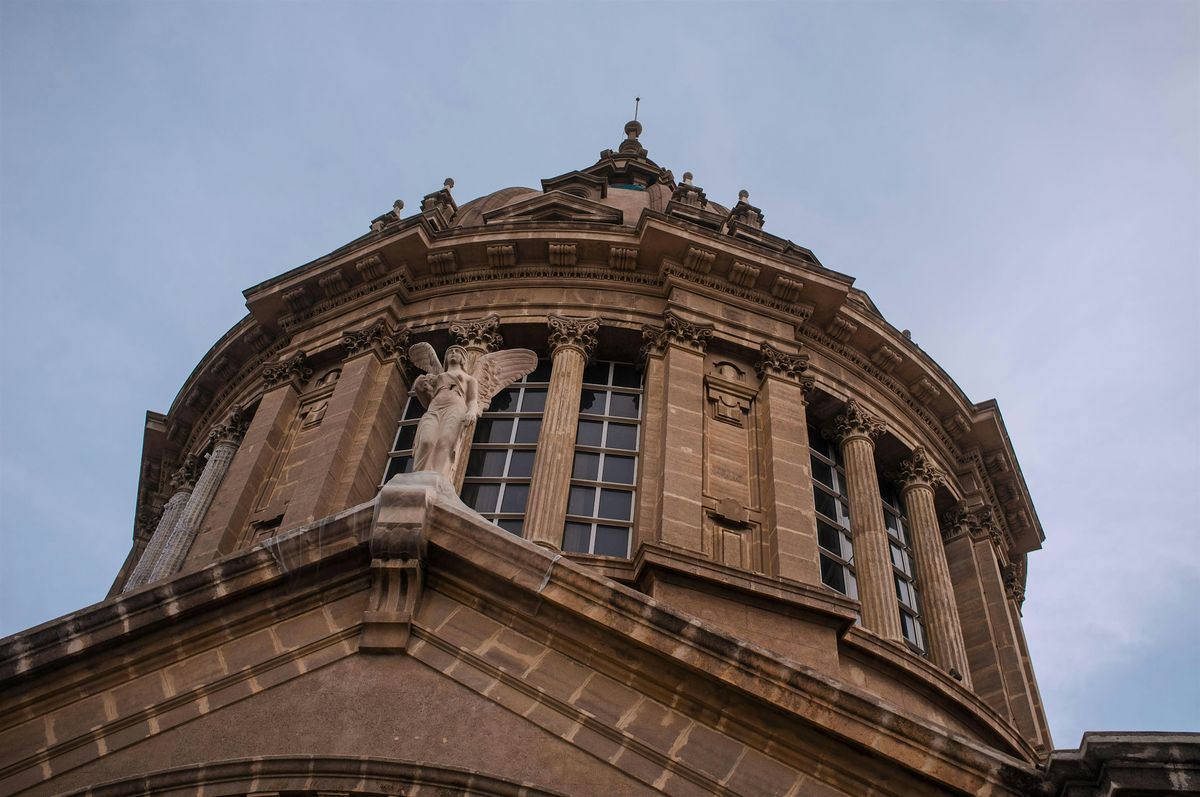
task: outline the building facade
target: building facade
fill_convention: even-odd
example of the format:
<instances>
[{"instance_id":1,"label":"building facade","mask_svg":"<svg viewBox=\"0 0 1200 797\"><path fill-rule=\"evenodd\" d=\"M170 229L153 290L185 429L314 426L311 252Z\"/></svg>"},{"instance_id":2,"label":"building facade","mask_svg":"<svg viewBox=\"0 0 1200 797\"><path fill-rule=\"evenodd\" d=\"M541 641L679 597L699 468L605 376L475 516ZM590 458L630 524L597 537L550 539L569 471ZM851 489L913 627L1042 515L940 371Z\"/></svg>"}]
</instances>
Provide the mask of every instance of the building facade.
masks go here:
<instances>
[{"instance_id":1,"label":"building facade","mask_svg":"<svg viewBox=\"0 0 1200 797\"><path fill-rule=\"evenodd\" d=\"M1054 751L1021 624L1027 558L1045 538L995 401L974 402L846 276L824 267L810 251L769 233L745 191L727 208L650 160L631 121L624 140L589 167L457 205L450 180L406 217L399 202L351 244L244 292L249 314L219 340L192 373L167 414L147 414L134 544L107 600L0 642L0 793L221 794L1129 795L1200 788L1193 736L1094 734L1079 751ZM532 349L538 366L496 396L455 453L452 484L411 469L422 404L410 391L418 371L408 353L416 342L464 347L469 370L504 348Z\"/></svg>"}]
</instances>

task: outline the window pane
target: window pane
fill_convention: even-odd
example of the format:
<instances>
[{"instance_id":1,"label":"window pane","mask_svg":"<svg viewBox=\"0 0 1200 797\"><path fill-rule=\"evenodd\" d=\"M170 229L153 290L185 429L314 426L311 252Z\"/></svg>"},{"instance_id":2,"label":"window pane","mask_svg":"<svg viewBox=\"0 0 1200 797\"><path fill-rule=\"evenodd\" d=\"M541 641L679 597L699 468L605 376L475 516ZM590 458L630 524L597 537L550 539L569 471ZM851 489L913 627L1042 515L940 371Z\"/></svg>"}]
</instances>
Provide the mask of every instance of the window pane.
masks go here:
<instances>
[{"instance_id":1,"label":"window pane","mask_svg":"<svg viewBox=\"0 0 1200 797\"><path fill-rule=\"evenodd\" d=\"M531 475L535 455L535 451L512 451L509 463L507 476L512 477L525 477Z\"/></svg>"},{"instance_id":2,"label":"window pane","mask_svg":"<svg viewBox=\"0 0 1200 797\"><path fill-rule=\"evenodd\" d=\"M577 432L577 445L598 447L602 445L603 422L581 420L578 425Z\"/></svg>"},{"instance_id":3,"label":"window pane","mask_svg":"<svg viewBox=\"0 0 1200 797\"><path fill-rule=\"evenodd\" d=\"M471 450L469 457L465 476L491 476L496 477L504 475L504 468L506 456L506 452L502 450Z\"/></svg>"},{"instance_id":4,"label":"window pane","mask_svg":"<svg viewBox=\"0 0 1200 797\"><path fill-rule=\"evenodd\" d=\"M604 414L605 404L605 400L607 396L607 392L588 389L584 389L581 393L580 414Z\"/></svg>"},{"instance_id":5,"label":"window pane","mask_svg":"<svg viewBox=\"0 0 1200 797\"><path fill-rule=\"evenodd\" d=\"M624 527L598 525L596 528L594 554L618 557L628 557L628 544L630 530Z\"/></svg>"},{"instance_id":6,"label":"window pane","mask_svg":"<svg viewBox=\"0 0 1200 797\"><path fill-rule=\"evenodd\" d=\"M591 384L604 386L609 384L609 363L594 363L586 367L584 371L583 382L586 384Z\"/></svg>"},{"instance_id":7,"label":"window pane","mask_svg":"<svg viewBox=\"0 0 1200 797\"><path fill-rule=\"evenodd\" d=\"M857 582L856 577L853 572L847 570L845 574L846 582L846 595L853 599L858 599L859 595L857 589Z\"/></svg>"},{"instance_id":8,"label":"window pane","mask_svg":"<svg viewBox=\"0 0 1200 797\"><path fill-rule=\"evenodd\" d=\"M496 523L499 527L517 536L523 536L523 520L517 519L501 519Z\"/></svg>"},{"instance_id":9,"label":"window pane","mask_svg":"<svg viewBox=\"0 0 1200 797\"><path fill-rule=\"evenodd\" d=\"M591 528L590 524L571 522L565 523L563 550L569 552L580 552L585 553L589 552Z\"/></svg>"},{"instance_id":10,"label":"window pane","mask_svg":"<svg viewBox=\"0 0 1200 797\"><path fill-rule=\"evenodd\" d=\"M491 419L483 418L478 421L474 442L479 443L506 443L510 441L513 424L513 419Z\"/></svg>"},{"instance_id":11,"label":"window pane","mask_svg":"<svg viewBox=\"0 0 1200 797\"><path fill-rule=\"evenodd\" d=\"M831 467L823 461L815 457L811 458L813 478L832 489L834 488L833 471Z\"/></svg>"},{"instance_id":12,"label":"window pane","mask_svg":"<svg viewBox=\"0 0 1200 797\"><path fill-rule=\"evenodd\" d=\"M536 443L539 435L542 422L541 418L523 418L518 421L517 431L515 439L515 443Z\"/></svg>"},{"instance_id":13,"label":"window pane","mask_svg":"<svg viewBox=\"0 0 1200 797\"><path fill-rule=\"evenodd\" d=\"M545 406L547 390L538 388L528 388L524 391L521 403L521 412L542 412Z\"/></svg>"},{"instance_id":14,"label":"window pane","mask_svg":"<svg viewBox=\"0 0 1200 797\"><path fill-rule=\"evenodd\" d=\"M496 412L510 412L515 411L518 391L513 388L507 388L496 395L492 400L487 411Z\"/></svg>"},{"instance_id":15,"label":"window pane","mask_svg":"<svg viewBox=\"0 0 1200 797\"><path fill-rule=\"evenodd\" d=\"M406 455L392 458L389 463L384 479L385 484L394 476L400 473L406 473L411 471L411 464L412 460L411 456Z\"/></svg>"},{"instance_id":16,"label":"window pane","mask_svg":"<svg viewBox=\"0 0 1200 797\"><path fill-rule=\"evenodd\" d=\"M630 394L612 393L610 397L608 414L612 416L635 418L639 417L640 395Z\"/></svg>"},{"instance_id":17,"label":"window pane","mask_svg":"<svg viewBox=\"0 0 1200 797\"><path fill-rule=\"evenodd\" d=\"M817 487L814 487L814 496L816 511L833 520L838 520L837 507L837 500L833 496Z\"/></svg>"},{"instance_id":18,"label":"window pane","mask_svg":"<svg viewBox=\"0 0 1200 797\"><path fill-rule=\"evenodd\" d=\"M822 582L826 585L844 594L846 593L844 573L844 569L840 564L821 554L820 561Z\"/></svg>"},{"instance_id":19,"label":"window pane","mask_svg":"<svg viewBox=\"0 0 1200 797\"><path fill-rule=\"evenodd\" d=\"M624 364L614 364L613 375L613 384L617 386L639 388L642 386L642 373L636 366Z\"/></svg>"},{"instance_id":20,"label":"window pane","mask_svg":"<svg viewBox=\"0 0 1200 797\"><path fill-rule=\"evenodd\" d=\"M415 438L416 424L412 424L401 427L397 436L396 442L393 450L411 450L413 446L413 442Z\"/></svg>"},{"instance_id":21,"label":"window pane","mask_svg":"<svg viewBox=\"0 0 1200 797\"><path fill-rule=\"evenodd\" d=\"M605 457L603 481L633 485L636 458L609 454Z\"/></svg>"},{"instance_id":22,"label":"window pane","mask_svg":"<svg viewBox=\"0 0 1200 797\"><path fill-rule=\"evenodd\" d=\"M551 361L543 359L538 361L537 367L526 377L525 382L530 383L545 383L549 382L551 374Z\"/></svg>"},{"instance_id":23,"label":"window pane","mask_svg":"<svg viewBox=\"0 0 1200 797\"><path fill-rule=\"evenodd\" d=\"M598 475L600 454L581 452L576 452L574 456L574 464L572 478L594 481L598 479Z\"/></svg>"},{"instance_id":24,"label":"window pane","mask_svg":"<svg viewBox=\"0 0 1200 797\"><path fill-rule=\"evenodd\" d=\"M637 449L637 426L615 423L610 423L608 427L607 447L633 451Z\"/></svg>"},{"instance_id":25,"label":"window pane","mask_svg":"<svg viewBox=\"0 0 1200 797\"><path fill-rule=\"evenodd\" d=\"M594 511L595 489L590 487L570 486L567 514L587 517L593 517Z\"/></svg>"},{"instance_id":26,"label":"window pane","mask_svg":"<svg viewBox=\"0 0 1200 797\"><path fill-rule=\"evenodd\" d=\"M619 520L631 520L632 493L620 490L602 489L601 492L598 516Z\"/></svg>"},{"instance_id":27,"label":"window pane","mask_svg":"<svg viewBox=\"0 0 1200 797\"><path fill-rule=\"evenodd\" d=\"M409 399L404 414L404 420L412 420L420 418L424 414L425 408L415 397Z\"/></svg>"},{"instance_id":28,"label":"window pane","mask_svg":"<svg viewBox=\"0 0 1200 797\"><path fill-rule=\"evenodd\" d=\"M479 512L490 513L496 511L496 502L499 495L499 484L479 483L468 483L463 485L462 499L467 505Z\"/></svg>"},{"instance_id":29,"label":"window pane","mask_svg":"<svg viewBox=\"0 0 1200 797\"><path fill-rule=\"evenodd\" d=\"M841 556L842 552L839 532L836 528L818 520L817 524L819 545L837 555Z\"/></svg>"},{"instance_id":30,"label":"window pane","mask_svg":"<svg viewBox=\"0 0 1200 797\"><path fill-rule=\"evenodd\" d=\"M508 483L505 488L500 511L506 513L523 513L525 510L529 489L529 485Z\"/></svg>"},{"instance_id":31,"label":"window pane","mask_svg":"<svg viewBox=\"0 0 1200 797\"><path fill-rule=\"evenodd\" d=\"M892 564L903 571L905 567L903 552L896 545L892 544L890 546L891 558Z\"/></svg>"}]
</instances>

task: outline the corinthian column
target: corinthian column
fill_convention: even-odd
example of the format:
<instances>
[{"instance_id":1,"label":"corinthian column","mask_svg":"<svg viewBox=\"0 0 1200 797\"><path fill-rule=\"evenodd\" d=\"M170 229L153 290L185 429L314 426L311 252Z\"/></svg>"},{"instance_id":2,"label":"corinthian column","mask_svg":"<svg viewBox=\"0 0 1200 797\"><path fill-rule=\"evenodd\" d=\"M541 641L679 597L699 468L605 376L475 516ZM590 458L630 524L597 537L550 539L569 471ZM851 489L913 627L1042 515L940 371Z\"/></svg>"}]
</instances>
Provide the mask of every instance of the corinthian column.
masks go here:
<instances>
[{"instance_id":1,"label":"corinthian column","mask_svg":"<svg viewBox=\"0 0 1200 797\"><path fill-rule=\"evenodd\" d=\"M549 341L552 353L552 371L533 470L525 522L526 538L535 543L557 550L561 548L565 521L570 479L572 472L584 368L595 348L599 319L575 319L552 316L547 320L550 330Z\"/></svg>"},{"instance_id":2,"label":"corinthian column","mask_svg":"<svg viewBox=\"0 0 1200 797\"><path fill-rule=\"evenodd\" d=\"M925 449L917 447L911 458L901 463L898 479L912 535L922 616L929 643L929 657L939 668L958 677L969 688L971 684L962 632L934 502L934 489L944 482L944 474L929 462Z\"/></svg>"},{"instance_id":3,"label":"corinthian column","mask_svg":"<svg viewBox=\"0 0 1200 797\"><path fill-rule=\"evenodd\" d=\"M214 442L213 449L192 493L175 523L161 553L153 566L148 580L153 581L172 575L178 570L194 540L197 531L230 465L246 427L246 422L240 407L235 407L226 422L214 428L209 438Z\"/></svg>"},{"instance_id":4,"label":"corinthian column","mask_svg":"<svg viewBox=\"0 0 1200 797\"><path fill-rule=\"evenodd\" d=\"M902 635L893 575L890 560L890 552L874 458L874 439L884 432L885 425L863 410L852 398L847 404L844 413L835 418L835 436L840 444L846 473L855 570L864 627L884 638L899 641Z\"/></svg>"},{"instance_id":5,"label":"corinthian column","mask_svg":"<svg viewBox=\"0 0 1200 797\"><path fill-rule=\"evenodd\" d=\"M161 555L173 528L191 495L198 475L199 465L196 456L188 456L180 468L173 473L170 480L175 492L166 503L156 528L124 586L121 592L128 592L147 583L154 565Z\"/></svg>"}]
</instances>

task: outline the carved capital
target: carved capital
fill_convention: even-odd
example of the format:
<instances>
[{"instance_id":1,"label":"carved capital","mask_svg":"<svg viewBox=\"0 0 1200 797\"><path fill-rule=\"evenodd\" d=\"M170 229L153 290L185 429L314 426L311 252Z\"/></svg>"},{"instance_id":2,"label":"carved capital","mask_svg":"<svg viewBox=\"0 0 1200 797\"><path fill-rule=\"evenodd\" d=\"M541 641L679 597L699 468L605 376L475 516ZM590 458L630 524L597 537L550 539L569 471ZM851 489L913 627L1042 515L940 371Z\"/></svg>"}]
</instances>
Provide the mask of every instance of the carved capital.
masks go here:
<instances>
[{"instance_id":1,"label":"carved capital","mask_svg":"<svg viewBox=\"0 0 1200 797\"><path fill-rule=\"evenodd\" d=\"M1020 607L1023 603L1025 595L1025 587L1022 569L1015 563L1005 565L1002 571L1003 580L1006 596Z\"/></svg>"},{"instance_id":2,"label":"carved capital","mask_svg":"<svg viewBox=\"0 0 1200 797\"><path fill-rule=\"evenodd\" d=\"M695 324L680 317L672 311L667 311L664 315L665 325L663 331L666 337L666 342L690 348L699 352L704 352L715 329L712 325Z\"/></svg>"},{"instance_id":3,"label":"carved capital","mask_svg":"<svg viewBox=\"0 0 1200 797\"><path fill-rule=\"evenodd\" d=\"M945 475L941 470L935 467L929 459L925 448L919 447L913 451L911 458L901 461L899 473L895 479L903 489L922 486L934 488L945 484Z\"/></svg>"},{"instance_id":4,"label":"carved capital","mask_svg":"<svg viewBox=\"0 0 1200 797\"><path fill-rule=\"evenodd\" d=\"M550 316L547 323L550 328L549 342L552 353L563 347L574 348L581 352L586 360L590 360L597 343L596 336L599 330L599 318L570 318L555 316Z\"/></svg>"},{"instance_id":5,"label":"carved capital","mask_svg":"<svg viewBox=\"0 0 1200 797\"><path fill-rule=\"evenodd\" d=\"M269 388L282 384L290 383L299 388L314 374L308 363L306 354L302 351L298 351L293 357L285 361L264 367L262 374L265 384Z\"/></svg>"},{"instance_id":6,"label":"carved capital","mask_svg":"<svg viewBox=\"0 0 1200 797\"><path fill-rule=\"evenodd\" d=\"M848 439L862 437L873 440L882 434L886 429L886 425L860 407L855 399L850 399L846 404L844 412L834 418L834 426L831 432L831 437L839 442L844 442Z\"/></svg>"},{"instance_id":7,"label":"carved capital","mask_svg":"<svg viewBox=\"0 0 1200 797\"><path fill-rule=\"evenodd\" d=\"M760 349L760 357L756 365L756 369L759 375L764 378L769 376L791 380L803 384L804 380L803 373L808 369L808 356L805 354L789 355L775 348L768 343L762 342Z\"/></svg>"},{"instance_id":8,"label":"carved capital","mask_svg":"<svg viewBox=\"0 0 1200 797\"><path fill-rule=\"evenodd\" d=\"M209 439L214 445L223 443L237 446L241 441L248 427L248 421L242 405L234 405L225 421L213 427Z\"/></svg>"},{"instance_id":9,"label":"carved capital","mask_svg":"<svg viewBox=\"0 0 1200 797\"><path fill-rule=\"evenodd\" d=\"M203 463L196 455L188 455L180 466L171 474L170 483L175 491L191 491L198 480L203 468Z\"/></svg>"},{"instance_id":10,"label":"carved capital","mask_svg":"<svg viewBox=\"0 0 1200 797\"><path fill-rule=\"evenodd\" d=\"M499 350L503 345L503 340L500 330L500 319L498 315L492 314L477 320L452 323L449 328L450 333L456 344L466 348L491 352Z\"/></svg>"},{"instance_id":11,"label":"carved capital","mask_svg":"<svg viewBox=\"0 0 1200 797\"><path fill-rule=\"evenodd\" d=\"M343 359L348 360L369 352L375 352L382 360L398 354L402 361L406 358L409 335L408 329L404 327L393 329L386 319L378 319L369 326L360 330L343 333L342 343L345 353Z\"/></svg>"}]
</instances>

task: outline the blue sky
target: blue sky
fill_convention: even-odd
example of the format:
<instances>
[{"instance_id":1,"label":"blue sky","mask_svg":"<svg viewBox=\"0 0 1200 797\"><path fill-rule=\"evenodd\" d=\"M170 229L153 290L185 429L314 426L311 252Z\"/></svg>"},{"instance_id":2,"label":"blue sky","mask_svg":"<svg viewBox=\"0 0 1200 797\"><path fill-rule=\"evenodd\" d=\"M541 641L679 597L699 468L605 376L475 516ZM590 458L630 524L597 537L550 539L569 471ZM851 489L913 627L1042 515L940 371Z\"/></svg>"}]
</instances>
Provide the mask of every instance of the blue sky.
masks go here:
<instances>
[{"instance_id":1,"label":"blue sky","mask_svg":"<svg viewBox=\"0 0 1200 797\"><path fill-rule=\"evenodd\" d=\"M452 175L459 200L586 166L619 140L638 94L649 155L678 174L691 169L712 200L728 204L746 187L771 231L811 248L828 267L854 276L896 326L906 328L975 401L997 397L1049 539L1031 559L1025 624L1057 746L1076 746L1083 730L1200 729L1198 488L1200 473L1200 4L1192 2L678 3L447 4L256 2L2 2L0 6L0 634L11 633L102 599L129 547L144 412L165 410L199 358L244 312L240 291L358 237L399 196L411 207Z\"/></svg>"}]
</instances>

